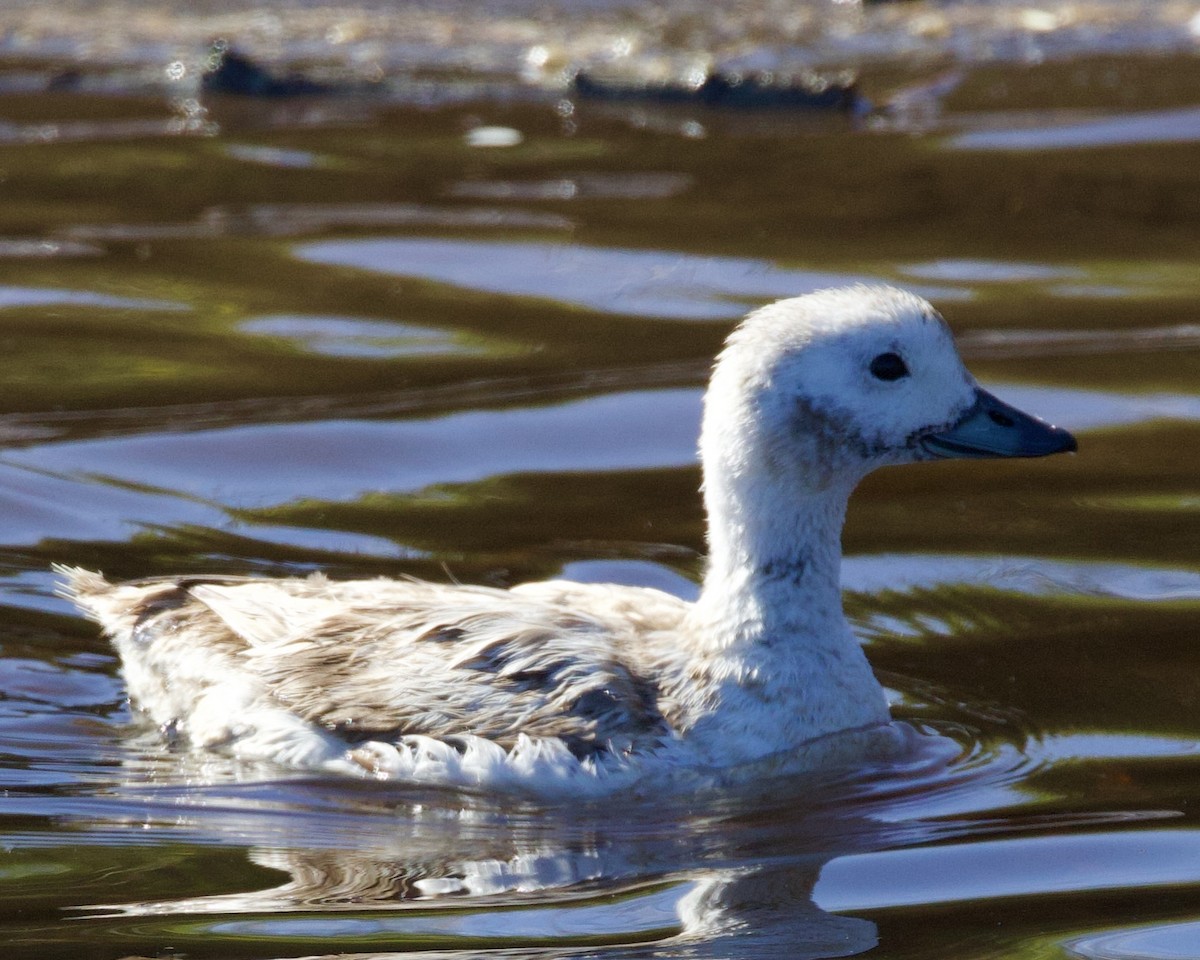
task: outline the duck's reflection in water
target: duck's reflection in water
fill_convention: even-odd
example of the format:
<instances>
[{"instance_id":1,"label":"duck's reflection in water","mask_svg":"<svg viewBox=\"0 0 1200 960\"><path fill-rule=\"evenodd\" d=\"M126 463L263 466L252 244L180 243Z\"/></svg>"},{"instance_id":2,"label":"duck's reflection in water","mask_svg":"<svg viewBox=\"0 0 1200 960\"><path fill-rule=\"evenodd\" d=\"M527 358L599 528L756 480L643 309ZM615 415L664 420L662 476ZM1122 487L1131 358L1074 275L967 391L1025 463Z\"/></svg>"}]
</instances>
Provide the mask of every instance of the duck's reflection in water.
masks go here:
<instances>
[{"instance_id":1,"label":"duck's reflection in water","mask_svg":"<svg viewBox=\"0 0 1200 960\"><path fill-rule=\"evenodd\" d=\"M523 956L690 957L835 957L856 955L876 945L876 928L870 920L828 913L814 902L813 891L825 864L838 857L923 841L970 829L938 819L928 821L910 807L913 798L953 797L990 776L963 764L964 745L900 722L896 755L853 772L759 777L743 784L675 792L643 790L569 802L548 802L339 778L287 778L213 754L163 752L151 731L126 743L147 748L127 756L125 785L112 797L121 813L105 822L135 828L154 842L245 850L248 864L223 875L218 893L206 877L191 878L186 887L206 894L83 906L81 912L149 955L165 944L196 957L225 956L233 948L266 957L367 957L434 949L462 957L484 949L491 958L519 945ZM983 768L1005 780L1009 766L990 764Z\"/></svg>"},{"instance_id":2,"label":"duck's reflection in water","mask_svg":"<svg viewBox=\"0 0 1200 960\"><path fill-rule=\"evenodd\" d=\"M827 806L808 813L783 804L759 803L748 811L723 803L614 804L608 813L536 809L500 811L493 805L455 808L442 801L363 815L356 831L351 814L288 817L279 810L204 809L190 826L204 833L216 826L223 844L256 835L271 842L248 847L249 862L283 876L266 878L261 888L202 896L88 907L87 913L145 935L156 929L170 933L178 949L189 952L188 940L231 938L283 956L377 956L431 946L454 951L501 950L517 944L552 955L708 957L737 956L840 957L860 953L876 945L875 925L868 920L826 913L813 902L812 893L823 865L834 857L886 843L883 824Z\"/></svg>"},{"instance_id":3,"label":"duck's reflection in water","mask_svg":"<svg viewBox=\"0 0 1200 960\"><path fill-rule=\"evenodd\" d=\"M506 860L412 864L357 852L336 850L256 849L249 854L255 864L289 874L287 882L252 892L110 906L124 916L157 916L189 921L180 930L206 936L227 937L335 950L339 956L357 956L361 949L438 938L449 947L524 941L531 947L577 950L587 943L623 947L620 956L725 957L735 936L739 952L806 958L852 956L876 945L875 925L867 920L827 913L814 904L811 896L823 861L794 862L762 869L720 869L637 880L628 862L610 863L610 851L593 850L525 852Z\"/></svg>"}]
</instances>

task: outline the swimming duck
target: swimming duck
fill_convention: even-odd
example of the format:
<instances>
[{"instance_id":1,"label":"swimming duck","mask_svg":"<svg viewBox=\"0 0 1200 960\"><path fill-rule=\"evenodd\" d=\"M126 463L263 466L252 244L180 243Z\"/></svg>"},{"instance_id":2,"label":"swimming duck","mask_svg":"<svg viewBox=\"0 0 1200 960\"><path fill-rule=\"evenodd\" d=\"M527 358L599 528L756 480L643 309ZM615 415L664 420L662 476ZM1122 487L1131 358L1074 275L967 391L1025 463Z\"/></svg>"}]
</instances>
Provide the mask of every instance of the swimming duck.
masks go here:
<instances>
[{"instance_id":1,"label":"swimming duck","mask_svg":"<svg viewBox=\"0 0 1200 960\"><path fill-rule=\"evenodd\" d=\"M324 578L171 577L112 584L91 571L64 568L66 594L102 626L119 651L131 701L153 722L199 748L306 769L484 787L503 784L620 785L656 769L732 769L787 758L811 765L845 754L816 748L827 742L856 743L855 735L887 728L891 720L885 695L843 614L840 593L840 538L848 497L856 484L876 467L947 458L1034 457L1076 449L1071 434L1011 407L982 389L961 363L945 322L927 301L907 292L884 286L855 286L786 299L754 311L732 332L714 367L704 404L700 444L710 560L695 603L650 588L547 580L503 589L384 579L338 582Z\"/></svg>"}]
</instances>

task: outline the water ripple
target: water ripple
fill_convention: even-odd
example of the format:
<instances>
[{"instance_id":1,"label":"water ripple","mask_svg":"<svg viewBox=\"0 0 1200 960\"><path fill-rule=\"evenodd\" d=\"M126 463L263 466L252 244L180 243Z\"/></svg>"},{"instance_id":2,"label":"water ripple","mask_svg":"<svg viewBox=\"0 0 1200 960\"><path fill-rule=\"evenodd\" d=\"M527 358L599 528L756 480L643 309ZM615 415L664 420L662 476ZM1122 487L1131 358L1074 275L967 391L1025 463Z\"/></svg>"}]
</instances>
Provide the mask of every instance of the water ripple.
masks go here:
<instances>
[{"instance_id":1,"label":"water ripple","mask_svg":"<svg viewBox=\"0 0 1200 960\"><path fill-rule=\"evenodd\" d=\"M1200 885L1200 831L1185 829L1136 829L1115 832L1003 838L846 856L828 863L815 892L815 899L824 909L852 911L888 908L911 904L930 904L1013 896L1029 896L1181 884Z\"/></svg>"},{"instance_id":2,"label":"water ripple","mask_svg":"<svg viewBox=\"0 0 1200 960\"><path fill-rule=\"evenodd\" d=\"M546 243L509 243L427 238L391 238L318 242L297 247L296 253L301 259L324 264L433 279L443 283L514 296L534 296L580 305L604 312L663 318L708 320L727 319L745 312L747 303L809 292L822 288L872 280L868 275L782 268L767 261L728 257L708 257L654 250L617 249ZM944 299L965 296L961 291L935 291Z\"/></svg>"},{"instance_id":3,"label":"water ripple","mask_svg":"<svg viewBox=\"0 0 1200 960\"><path fill-rule=\"evenodd\" d=\"M1069 941L1065 945L1068 952L1082 960L1200 960L1200 920L1187 922L1167 923L1088 936Z\"/></svg>"}]
</instances>

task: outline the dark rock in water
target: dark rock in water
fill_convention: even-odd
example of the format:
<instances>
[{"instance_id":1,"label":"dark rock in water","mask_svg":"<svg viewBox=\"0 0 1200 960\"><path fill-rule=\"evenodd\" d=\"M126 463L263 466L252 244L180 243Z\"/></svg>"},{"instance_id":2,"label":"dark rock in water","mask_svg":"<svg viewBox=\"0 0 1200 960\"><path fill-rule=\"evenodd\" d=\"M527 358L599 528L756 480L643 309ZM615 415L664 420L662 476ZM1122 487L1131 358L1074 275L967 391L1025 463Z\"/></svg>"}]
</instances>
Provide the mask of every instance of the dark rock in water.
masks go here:
<instances>
[{"instance_id":1,"label":"dark rock in water","mask_svg":"<svg viewBox=\"0 0 1200 960\"><path fill-rule=\"evenodd\" d=\"M866 113L871 107L858 92L854 81L837 81L816 77L765 78L751 74L712 72L698 85L677 84L631 83L618 80L612 81L581 71L574 78L574 90L581 98L625 102L637 101L661 104L679 104L738 109L813 109L855 113Z\"/></svg>"},{"instance_id":2,"label":"dark rock in water","mask_svg":"<svg viewBox=\"0 0 1200 960\"><path fill-rule=\"evenodd\" d=\"M217 41L212 46L201 82L201 88L204 93L274 98L281 97L320 95L332 92L330 87L296 75L277 77L249 57L237 51L225 41Z\"/></svg>"}]
</instances>

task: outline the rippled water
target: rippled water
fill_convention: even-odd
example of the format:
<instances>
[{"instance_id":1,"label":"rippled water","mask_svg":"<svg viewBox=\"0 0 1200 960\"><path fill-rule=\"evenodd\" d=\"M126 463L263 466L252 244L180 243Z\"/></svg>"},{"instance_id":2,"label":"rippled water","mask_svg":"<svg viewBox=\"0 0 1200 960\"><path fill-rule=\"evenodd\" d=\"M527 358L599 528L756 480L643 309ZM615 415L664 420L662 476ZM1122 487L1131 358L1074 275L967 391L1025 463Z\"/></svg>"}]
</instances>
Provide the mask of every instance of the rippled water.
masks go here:
<instances>
[{"instance_id":1,"label":"rippled water","mask_svg":"<svg viewBox=\"0 0 1200 960\"><path fill-rule=\"evenodd\" d=\"M281 5L241 13L217 4L10 4L0 15L0 925L5 958L421 956L796 957L1200 958L1200 646L1200 481L1200 174L1195 9L1179 4L541 4ZM994 391L1079 433L1079 455L1029 463L948 463L877 473L855 494L846 534L846 608L913 739L908 763L874 764L846 778L772 781L737 792L561 805L306 777L171 747L131 715L113 653L55 592L52 562L75 562L119 576L190 572L397 574L501 584L554 575L645 584L693 595L704 551L694 444L706 366L735 318L756 303L829 285L877 278L931 297L950 319L971 366ZM624 83L685 77L696 68L857 71L860 108L848 114L576 99L565 80L571 68L614 70ZM281 74L295 69L332 86L324 95L273 99L195 96L206 41L225 33Z\"/></svg>"}]
</instances>

